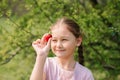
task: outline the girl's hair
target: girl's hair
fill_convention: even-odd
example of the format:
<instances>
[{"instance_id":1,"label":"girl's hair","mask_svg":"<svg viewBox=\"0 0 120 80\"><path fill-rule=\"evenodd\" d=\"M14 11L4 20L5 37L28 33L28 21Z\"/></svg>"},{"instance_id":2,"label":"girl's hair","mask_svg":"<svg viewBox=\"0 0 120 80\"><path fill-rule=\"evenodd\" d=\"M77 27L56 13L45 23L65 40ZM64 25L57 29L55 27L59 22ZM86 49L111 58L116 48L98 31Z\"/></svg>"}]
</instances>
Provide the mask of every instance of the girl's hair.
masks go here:
<instances>
[{"instance_id":1,"label":"girl's hair","mask_svg":"<svg viewBox=\"0 0 120 80\"><path fill-rule=\"evenodd\" d=\"M82 34L79 26L74 20L64 17L60 19L54 24L53 24L51 28L55 27L55 26L60 24L64 24L69 25L67 27L70 32L72 32L75 37L78 38L81 36L82 36ZM84 63L83 49L82 43L79 47L78 45L78 52L77 50L78 54L78 59L79 63L83 65Z\"/></svg>"}]
</instances>

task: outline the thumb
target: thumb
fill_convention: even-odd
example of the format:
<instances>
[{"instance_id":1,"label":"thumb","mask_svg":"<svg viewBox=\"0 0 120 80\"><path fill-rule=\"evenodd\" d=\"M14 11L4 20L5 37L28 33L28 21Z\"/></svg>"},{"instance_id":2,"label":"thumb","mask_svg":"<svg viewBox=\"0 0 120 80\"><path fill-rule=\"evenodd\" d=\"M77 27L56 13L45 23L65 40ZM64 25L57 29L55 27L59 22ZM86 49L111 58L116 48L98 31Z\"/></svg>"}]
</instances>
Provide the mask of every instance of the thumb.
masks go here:
<instances>
[{"instance_id":1,"label":"thumb","mask_svg":"<svg viewBox=\"0 0 120 80\"><path fill-rule=\"evenodd\" d=\"M46 48L50 50L51 46L51 39L53 38L50 38L47 43Z\"/></svg>"}]
</instances>

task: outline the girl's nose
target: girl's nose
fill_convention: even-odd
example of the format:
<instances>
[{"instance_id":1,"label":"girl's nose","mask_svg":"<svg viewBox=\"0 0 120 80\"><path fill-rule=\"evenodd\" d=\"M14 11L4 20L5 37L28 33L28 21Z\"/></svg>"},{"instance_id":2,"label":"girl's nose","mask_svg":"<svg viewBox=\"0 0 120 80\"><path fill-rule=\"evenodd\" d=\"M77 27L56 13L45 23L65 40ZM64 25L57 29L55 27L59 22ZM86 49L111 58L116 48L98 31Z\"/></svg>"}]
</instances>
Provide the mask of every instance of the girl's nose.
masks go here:
<instances>
[{"instance_id":1,"label":"girl's nose","mask_svg":"<svg viewBox=\"0 0 120 80\"><path fill-rule=\"evenodd\" d=\"M63 47L62 42L61 41L57 41L57 45L56 43L57 48L59 48Z\"/></svg>"}]
</instances>

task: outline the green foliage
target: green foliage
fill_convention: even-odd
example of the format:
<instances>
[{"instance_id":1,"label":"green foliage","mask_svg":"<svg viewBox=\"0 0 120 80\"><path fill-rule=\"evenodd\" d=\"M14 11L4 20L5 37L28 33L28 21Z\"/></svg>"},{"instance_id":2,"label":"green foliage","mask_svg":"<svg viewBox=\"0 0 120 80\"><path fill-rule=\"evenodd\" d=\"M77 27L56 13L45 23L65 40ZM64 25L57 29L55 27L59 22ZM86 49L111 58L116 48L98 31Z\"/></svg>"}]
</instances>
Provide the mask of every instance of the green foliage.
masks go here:
<instances>
[{"instance_id":1,"label":"green foliage","mask_svg":"<svg viewBox=\"0 0 120 80\"><path fill-rule=\"evenodd\" d=\"M120 65L119 67L120 61L120 46L119 48L120 40L120 8L120 0L97 0L94 2L95 0L51 0L47 1L41 0L33 0L35 1L27 0L19 0L21 1L15 0L1 0L0 3L0 74L1 80L28 80L35 62L35 53L31 45L32 42L38 38L42 38L41 37L44 33L48 32L51 25L53 23L59 18L65 16L69 17L75 20L80 26L83 32L83 44L84 48L85 64L88 68L90 68L94 75L95 79L96 80L119 80L120 78ZM51 51L49 56L53 56L52 52ZM75 54L75 58L77 58L77 54Z\"/></svg>"}]
</instances>

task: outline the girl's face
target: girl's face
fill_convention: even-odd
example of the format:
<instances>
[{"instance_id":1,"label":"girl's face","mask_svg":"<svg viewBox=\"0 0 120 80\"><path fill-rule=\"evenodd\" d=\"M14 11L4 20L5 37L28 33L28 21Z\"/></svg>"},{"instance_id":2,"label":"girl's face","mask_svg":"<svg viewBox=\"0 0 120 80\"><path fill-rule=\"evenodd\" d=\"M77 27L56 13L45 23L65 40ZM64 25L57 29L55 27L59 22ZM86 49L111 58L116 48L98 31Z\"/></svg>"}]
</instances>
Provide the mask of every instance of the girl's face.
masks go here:
<instances>
[{"instance_id":1,"label":"girl's face","mask_svg":"<svg viewBox=\"0 0 120 80\"><path fill-rule=\"evenodd\" d=\"M81 39L80 38L78 39L68 30L66 26L68 25L61 25L58 27L54 27L51 32L52 32L52 36L51 47L54 54L58 57L66 58L70 56L73 56L76 46L77 46L81 43Z\"/></svg>"}]
</instances>

